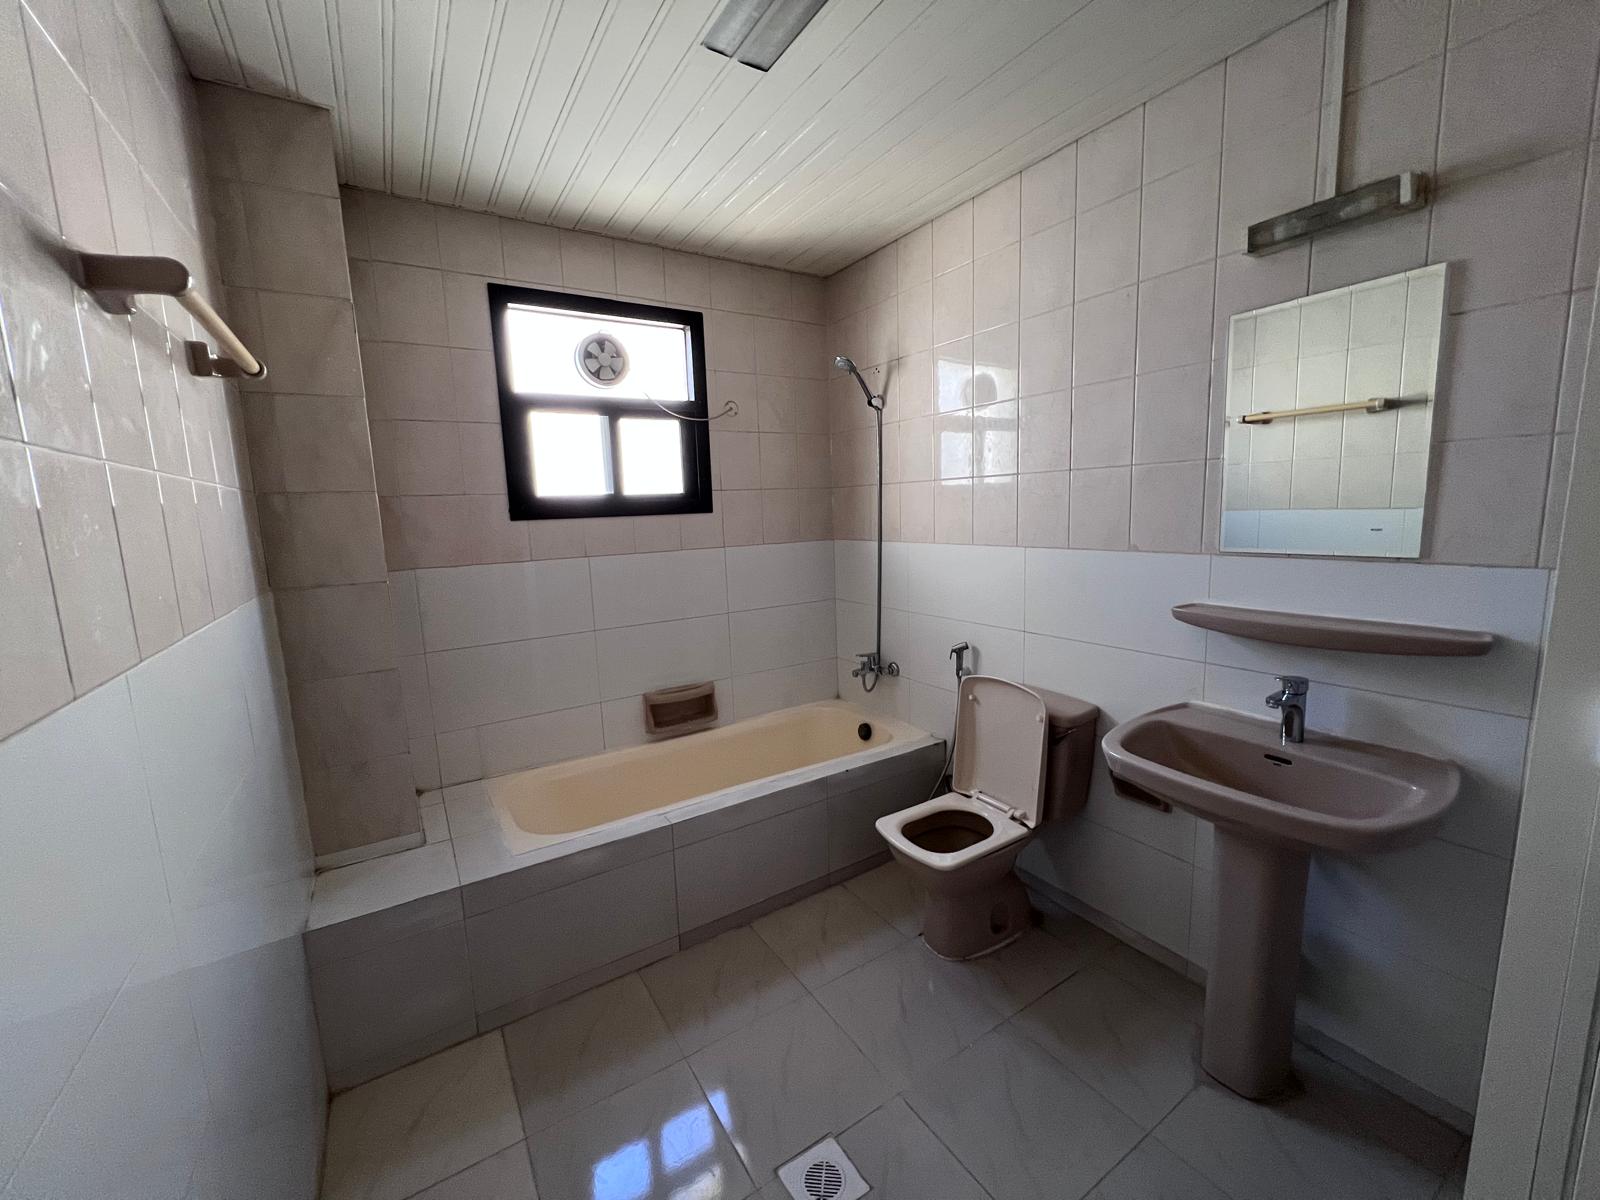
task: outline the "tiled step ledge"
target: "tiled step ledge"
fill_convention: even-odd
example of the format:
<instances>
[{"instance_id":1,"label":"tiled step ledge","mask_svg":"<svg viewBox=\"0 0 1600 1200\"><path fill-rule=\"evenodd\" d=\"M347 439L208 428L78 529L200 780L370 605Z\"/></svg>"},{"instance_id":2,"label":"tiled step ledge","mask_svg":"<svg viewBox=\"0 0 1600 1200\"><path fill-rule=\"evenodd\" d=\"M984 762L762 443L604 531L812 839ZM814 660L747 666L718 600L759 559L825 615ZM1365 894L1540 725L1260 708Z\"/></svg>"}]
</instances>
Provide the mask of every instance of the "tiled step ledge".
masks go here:
<instances>
[{"instance_id":1,"label":"tiled step ledge","mask_svg":"<svg viewBox=\"0 0 1600 1200\"><path fill-rule=\"evenodd\" d=\"M318 875L305 941L330 1087L344 1089L553 1003L883 861L885 848L872 825L877 817L925 800L944 763L944 742L930 736L855 768L826 764L734 789L671 810L632 818L523 855L507 854L481 780L430 794L424 813L430 840L423 847Z\"/></svg>"}]
</instances>

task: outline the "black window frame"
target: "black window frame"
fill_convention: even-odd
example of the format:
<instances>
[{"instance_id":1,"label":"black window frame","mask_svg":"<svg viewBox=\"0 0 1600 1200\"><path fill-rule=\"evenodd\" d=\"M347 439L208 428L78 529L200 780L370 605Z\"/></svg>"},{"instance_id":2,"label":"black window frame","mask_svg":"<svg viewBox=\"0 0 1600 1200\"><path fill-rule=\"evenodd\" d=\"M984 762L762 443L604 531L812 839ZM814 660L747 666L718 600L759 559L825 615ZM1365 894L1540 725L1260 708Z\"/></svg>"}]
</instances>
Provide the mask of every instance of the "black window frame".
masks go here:
<instances>
[{"instance_id":1,"label":"black window frame","mask_svg":"<svg viewBox=\"0 0 1600 1200\"><path fill-rule=\"evenodd\" d=\"M509 515L511 520L533 520L710 513L713 504L704 319L698 311L489 282L487 288L505 464ZM537 411L595 414L607 417L610 432L609 459L612 464L620 463L618 419L624 416L657 416L671 421L672 416L634 400L580 399L519 394L510 388L509 345L503 317L508 307L521 304L608 316L682 324L688 330L691 379L691 400L672 409L689 419L681 421L685 492L666 496L624 496L618 475L616 493L595 497L538 497L534 491L529 413Z\"/></svg>"}]
</instances>

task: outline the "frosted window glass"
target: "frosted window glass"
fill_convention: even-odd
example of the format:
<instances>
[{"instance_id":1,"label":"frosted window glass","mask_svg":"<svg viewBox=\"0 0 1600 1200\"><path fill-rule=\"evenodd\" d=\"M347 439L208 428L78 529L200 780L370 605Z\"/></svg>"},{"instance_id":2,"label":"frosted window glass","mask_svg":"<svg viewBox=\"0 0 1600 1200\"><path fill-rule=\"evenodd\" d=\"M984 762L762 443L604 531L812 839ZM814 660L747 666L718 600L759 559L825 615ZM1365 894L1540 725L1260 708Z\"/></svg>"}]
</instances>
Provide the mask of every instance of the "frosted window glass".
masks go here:
<instances>
[{"instance_id":1,"label":"frosted window glass","mask_svg":"<svg viewBox=\"0 0 1600 1200\"><path fill-rule=\"evenodd\" d=\"M679 422L671 419L622 418L619 422L622 463L623 494L635 496L683 494L684 489L683 460Z\"/></svg>"},{"instance_id":2,"label":"frosted window glass","mask_svg":"<svg viewBox=\"0 0 1600 1200\"><path fill-rule=\"evenodd\" d=\"M691 396L689 332L683 325L515 305L506 307L504 332L508 349L511 391L523 395L646 402L652 400L669 405L688 403ZM581 350L598 334L623 354L627 368L613 381L615 362L609 355L602 383L580 368Z\"/></svg>"},{"instance_id":3,"label":"frosted window glass","mask_svg":"<svg viewBox=\"0 0 1600 1200\"><path fill-rule=\"evenodd\" d=\"M529 414L529 431L532 448L534 493L543 498L604 496L612 493L607 464L606 446L608 438L607 419L599 414L534 411Z\"/></svg>"}]
</instances>

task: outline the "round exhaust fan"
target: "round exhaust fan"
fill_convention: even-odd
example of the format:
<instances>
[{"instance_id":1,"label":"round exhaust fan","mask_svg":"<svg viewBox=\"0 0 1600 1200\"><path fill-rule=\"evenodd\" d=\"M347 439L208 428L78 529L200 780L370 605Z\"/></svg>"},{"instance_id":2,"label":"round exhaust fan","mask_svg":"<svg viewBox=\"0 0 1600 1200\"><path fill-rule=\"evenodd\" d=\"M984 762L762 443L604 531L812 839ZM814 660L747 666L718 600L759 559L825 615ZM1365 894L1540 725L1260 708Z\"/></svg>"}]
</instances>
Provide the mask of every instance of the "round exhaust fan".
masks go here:
<instances>
[{"instance_id":1,"label":"round exhaust fan","mask_svg":"<svg viewBox=\"0 0 1600 1200\"><path fill-rule=\"evenodd\" d=\"M609 387L616 385L626 375L628 368L627 354L619 341L611 335L603 332L597 332L583 339L577 348L576 361L579 370L586 380L598 386Z\"/></svg>"}]
</instances>

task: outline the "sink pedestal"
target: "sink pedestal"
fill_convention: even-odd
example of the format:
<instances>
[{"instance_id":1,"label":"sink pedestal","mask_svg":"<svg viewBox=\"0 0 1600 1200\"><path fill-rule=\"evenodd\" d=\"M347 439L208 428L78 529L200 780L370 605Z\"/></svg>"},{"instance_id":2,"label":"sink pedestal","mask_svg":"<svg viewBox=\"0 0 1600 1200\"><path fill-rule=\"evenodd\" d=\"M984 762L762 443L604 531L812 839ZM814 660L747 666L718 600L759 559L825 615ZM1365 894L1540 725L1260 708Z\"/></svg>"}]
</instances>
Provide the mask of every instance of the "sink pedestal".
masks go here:
<instances>
[{"instance_id":1,"label":"sink pedestal","mask_svg":"<svg viewBox=\"0 0 1600 1200\"><path fill-rule=\"evenodd\" d=\"M1291 1078L1291 1051L1309 857L1307 849L1259 838L1219 825L1215 832L1216 873L1215 946L1207 979L1201 1061L1207 1073L1235 1092L1254 1100L1269 1099L1283 1091Z\"/></svg>"}]
</instances>

